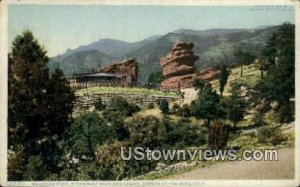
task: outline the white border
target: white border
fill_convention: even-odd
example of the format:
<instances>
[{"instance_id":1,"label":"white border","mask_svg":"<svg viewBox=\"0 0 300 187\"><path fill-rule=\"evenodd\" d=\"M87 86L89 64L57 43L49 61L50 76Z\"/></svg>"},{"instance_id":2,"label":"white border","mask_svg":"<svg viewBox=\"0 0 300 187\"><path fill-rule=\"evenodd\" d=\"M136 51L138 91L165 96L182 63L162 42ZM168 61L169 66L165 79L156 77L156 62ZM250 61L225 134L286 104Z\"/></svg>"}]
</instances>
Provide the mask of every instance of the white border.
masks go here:
<instances>
[{"instance_id":1,"label":"white border","mask_svg":"<svg viewBox=\"0 0 300 187\"><path fill-rule=\"evenodd\" d=\"M80 182L66 181L20 182L7 182L6 178L7 154L7 51L7 5L12 4L16 5L29 4L58 5L89 5L93 4L102 5L172 5L192 5L190 6L203 5L236 6L241 5L295 5L296 20L296 65L295 69L296 75L296 99L296 114L295 129L296 133L295 152L295 180L186 180L174 181L166 180L160 181L167 186L183 186L179 183L192 183L188 186L237 186L300 186L300 166L299 157L300 153L299 149L300 143L299 135L300 109L300 104L297 102L300 98L299 86L300 76L297 72L300 72L300 57L297 52L300 52L300 43L299 39L300 23L300 5L299 1L293 0L249 0L245 1L241 0L202 0L204 1L196 0L25 0L9 0L11 1L2 0L0 3L0 78L1 85L0 90L0 129L0 135L3 139L0 143L0 158L1 162L0 169L0 186L16 186L29 186L33 185L37 186L41 185L46 186L75 186L73 185L87 186L147 186L146 182L151 186L157 186L150 183L161 182L157 180L153 181L123 181L119 182L107 181L84 181Z\"/></svg>"}]
</instances>

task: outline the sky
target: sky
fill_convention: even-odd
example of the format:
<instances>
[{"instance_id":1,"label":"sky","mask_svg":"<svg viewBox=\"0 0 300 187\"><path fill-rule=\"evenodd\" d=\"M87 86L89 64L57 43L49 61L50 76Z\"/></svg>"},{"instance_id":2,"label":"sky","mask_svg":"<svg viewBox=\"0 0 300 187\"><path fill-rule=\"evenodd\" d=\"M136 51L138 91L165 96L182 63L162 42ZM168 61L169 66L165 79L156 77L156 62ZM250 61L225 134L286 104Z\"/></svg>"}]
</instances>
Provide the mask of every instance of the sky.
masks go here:
<instances>
[{"instance_id":1,"label":"sky","mask_svg":"<svg viewBox=\"0 0 300 187\"><path fill-rule=\"evenodd\" d=\"M41 45L45 47L48 52L49 57L64 53L68 49L72 49L101 39L110 38L130 42L138 41L154 35L163 35L179 29L185 29L202 30L216 28L253 28L264 25L278 25L287 21L295 24L295 10L293 6L144 6L129 6L79 5L9 5L8 14L8 45L11 49L11 44L15 37L27 29L31 30Z\"/></svg>"}]
</instances>

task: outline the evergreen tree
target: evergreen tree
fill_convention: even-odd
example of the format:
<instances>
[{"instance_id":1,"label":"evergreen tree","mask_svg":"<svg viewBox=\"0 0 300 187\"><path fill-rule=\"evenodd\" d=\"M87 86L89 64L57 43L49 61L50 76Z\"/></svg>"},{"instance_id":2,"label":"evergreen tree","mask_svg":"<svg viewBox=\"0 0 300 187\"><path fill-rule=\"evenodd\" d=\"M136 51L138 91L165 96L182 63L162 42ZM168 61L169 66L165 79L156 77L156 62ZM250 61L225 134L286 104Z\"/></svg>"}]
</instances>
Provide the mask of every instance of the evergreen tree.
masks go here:
<instances>
[{"instance_id":1,"label":"evergreen tree","mask_svg":"<svg viewBox=\"0 0 300 187\"><path fill-rule=\"evenodd\" d=\"M194 79L193 83L192 83L194 88L199 91L203 89L202 88L205 86L205 82L201 79Z\"/></svg>"},{"instance_id":2,"label":"evergreen tree","mask_svg":"<svg viewBox=\"0 0 300 187\"><path fill-rule=\"evenodd\" d=\"M8 81L8 144L10 150L15 151L21 149L23 150L23 164L25 165L31 157L39 155L48 171L53 172L58 172L57 166L61 155L61 151L58 145L58 141L61 140L68 126L74 98L72 92L68 86L67 82L62 73L58 71L50 78L47 64L49 59L46 55L46 51L38 42L30 31L25 31L23 34L16 37L12 44L12 53L8 55L9 60ZM13 172L9 179L22 180L22 176L16 179ZM20 168L26 170L25 166Z\"/></svg>"},{"instance_id":3,"label":"evergreen tree","mask_svg":"<svg viewBox=\"0 0 300 187\"><path fill-rule=\"evenodd\" d=\"M277 48L276 50L277 42L278 38L276 33L273 33L272 35L266 43L267 43L265 48L263 49L262 54L270 64L275 64L275 59L277 55Z\"/></svg>"},{"instance_id":4,"label":"evergreen tree","mask_svg":"<svg viewBox=\"0 0 300 187\"><path fill-rule=\"evenodd\" d=\"M102 144L115 137L112 127L107 125L103 119L96 113L88 112L77 118L71 126L70 130L68 134L68 143L70 150L72 154L79 158L84 155L90 157L94 159L95 155L96 147Z\"/></svg>"},{"instance_id":5,"label":"evergreen tree","mask_svg":"<svg viewBox=\"0 0 300 187\"><path fill-rule=\"evenodd\" d=\"M295 26L289 23L284 23L274 35L270 38L268 43L275 44L273 45L267 45L265 51L272 51L269 53L264 53L267 54L266 58L273 59L277 58L277 63L272 66L268 69L267 74L264 81L263 79L259 84L260 88L260 97L264 98L268 101L278 101L278 110L280 114L282 122L291 120L292 114L291 110L289 106L290 100L295 94ZM276 36L276 43L274 43L274 36Z\"/></svg>"},{"instance_id":6,"label":"evergreen tree","mask_svg":"<svg viewBox=\"0 0 300 187\"><path fill-rule=\"evenodd\" d=\"M151 73L148 78L148 83L156 84L160 84L162 82L163 78L162 72L160 71L152 73Z\"/></svg>"},{"instance_id":7,"label":"evergreen tree","mask_svg":"<svg viewBox=\"0 0 300 187\"><path fill-rule=\"evenodd\" d=\"M230 73L230 70L228 70L226 65L223 65L221 69L221 70L219 78L220 92L221 97L223 94L224 88L227 83L228 78Z\"/></svg>"},{"instance_id":8,"label":"evergreen tree","mask_svg":"<svg viewBox=\"0 0 300 187\"><path fill-rule=\"evenodd\" d=\"M159 107L163 114L167 114L169 111L169 103L168 102L165 98L161 100L160 103Z\"/></svg>"},{"instance_id":9,"label":"evergreen tree","mask_svg":"<svg viewBox=\"0 0 300 187\"><path fill-rule=\"evenodd\" d=\"M241 96L240 87L240 85L236 83L233 83L231 87L232 87L231 91L231 95L228 102L228 118L233 122L234 126L235 129L237 124L237 123L242 120L243 120L245 112L246 106L246 104L244 100Z\"/></svg>"},{"instance_id":10,"label":"evergreen tree","mask_svg":"<svg viewBox=\"0 0 300 187\"><path fill-rule=\"evenodd\" d=\"M255 57L250 53L248 52L243 52L242 50L238 50L233 54L236 56L238 63L239 65L240 63L240 72L241 72L240 76L243 77L243 65L248 65L252 63Z\"/></svg>"},{"instance_id":11,"label":"evergreen tree","mask_svg":"<svg viewBox=\"0 0 300 187\"><path fill-rule=\"evenodd\" d=\"M206 84L202 89L198 91L198 95L195 101L192 102L191 107L191 114L200 119L205 119L206 121L207 126L209 126L212 119L221 119L223 118L225 114L218 95L212 88L211 84Z\"/></svg>"}]
</instances>

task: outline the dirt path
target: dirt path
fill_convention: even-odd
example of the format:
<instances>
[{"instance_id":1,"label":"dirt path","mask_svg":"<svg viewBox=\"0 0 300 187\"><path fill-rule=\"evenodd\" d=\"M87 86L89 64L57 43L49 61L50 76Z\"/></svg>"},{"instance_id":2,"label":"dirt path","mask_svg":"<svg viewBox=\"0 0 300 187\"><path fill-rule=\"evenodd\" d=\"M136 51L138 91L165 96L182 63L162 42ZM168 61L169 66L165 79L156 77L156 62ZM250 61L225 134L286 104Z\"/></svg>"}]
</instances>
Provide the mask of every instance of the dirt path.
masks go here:
<instances>
[{"instance_id":1,"label":"dirt path","mask_svg":"<svg viewBox=\"0 0 300 187\"><path fill-rule=\"evenodd\" d=\"M278 156L278 161L241 161L221 162L208 166L204 168L199 168L180 174L171 176L166 179L178 180L201 179L293 179L295 174L294 169L295 171L295 155L294 148L290 149L290 148L279 149Z\"/></svg>"}]
</instances>

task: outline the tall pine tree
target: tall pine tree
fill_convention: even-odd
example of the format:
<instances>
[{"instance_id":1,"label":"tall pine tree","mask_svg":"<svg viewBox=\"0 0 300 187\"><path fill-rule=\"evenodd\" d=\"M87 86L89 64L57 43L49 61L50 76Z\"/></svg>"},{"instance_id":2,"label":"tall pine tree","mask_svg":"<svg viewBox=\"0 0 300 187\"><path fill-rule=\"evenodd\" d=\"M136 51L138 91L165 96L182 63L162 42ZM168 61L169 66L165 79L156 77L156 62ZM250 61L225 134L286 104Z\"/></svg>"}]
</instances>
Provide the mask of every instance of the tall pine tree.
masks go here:
<instances>
[{"instance_id":1,"label":"tall pine tree","mask_svg":"<svg viewBox=\"0 0 300 187\"><path fill-rule=\"evenodd\" d=\"M50 77L47 65L49 59L46 55L46 51L38 42L30 31L25 31L23 34L16 37L12 45L12 52L9 56L9 75L8 79L9 83L8 90L8 144L11 151L16 151L23 150L22 159L22 164L27 165L29 160L33 156L41 156L44 166L51 172L58 172L57 166L61 155L61 151L58 145L58 141L61 140L68 127L74 99L74 94L70 89L67 82L62 73L58 70ZM14 172L9 173L9 179L23 180L22 175L14 176ZM21 170L26 170L26 167L20 166Z\"/></svg>"}]
</instances>

